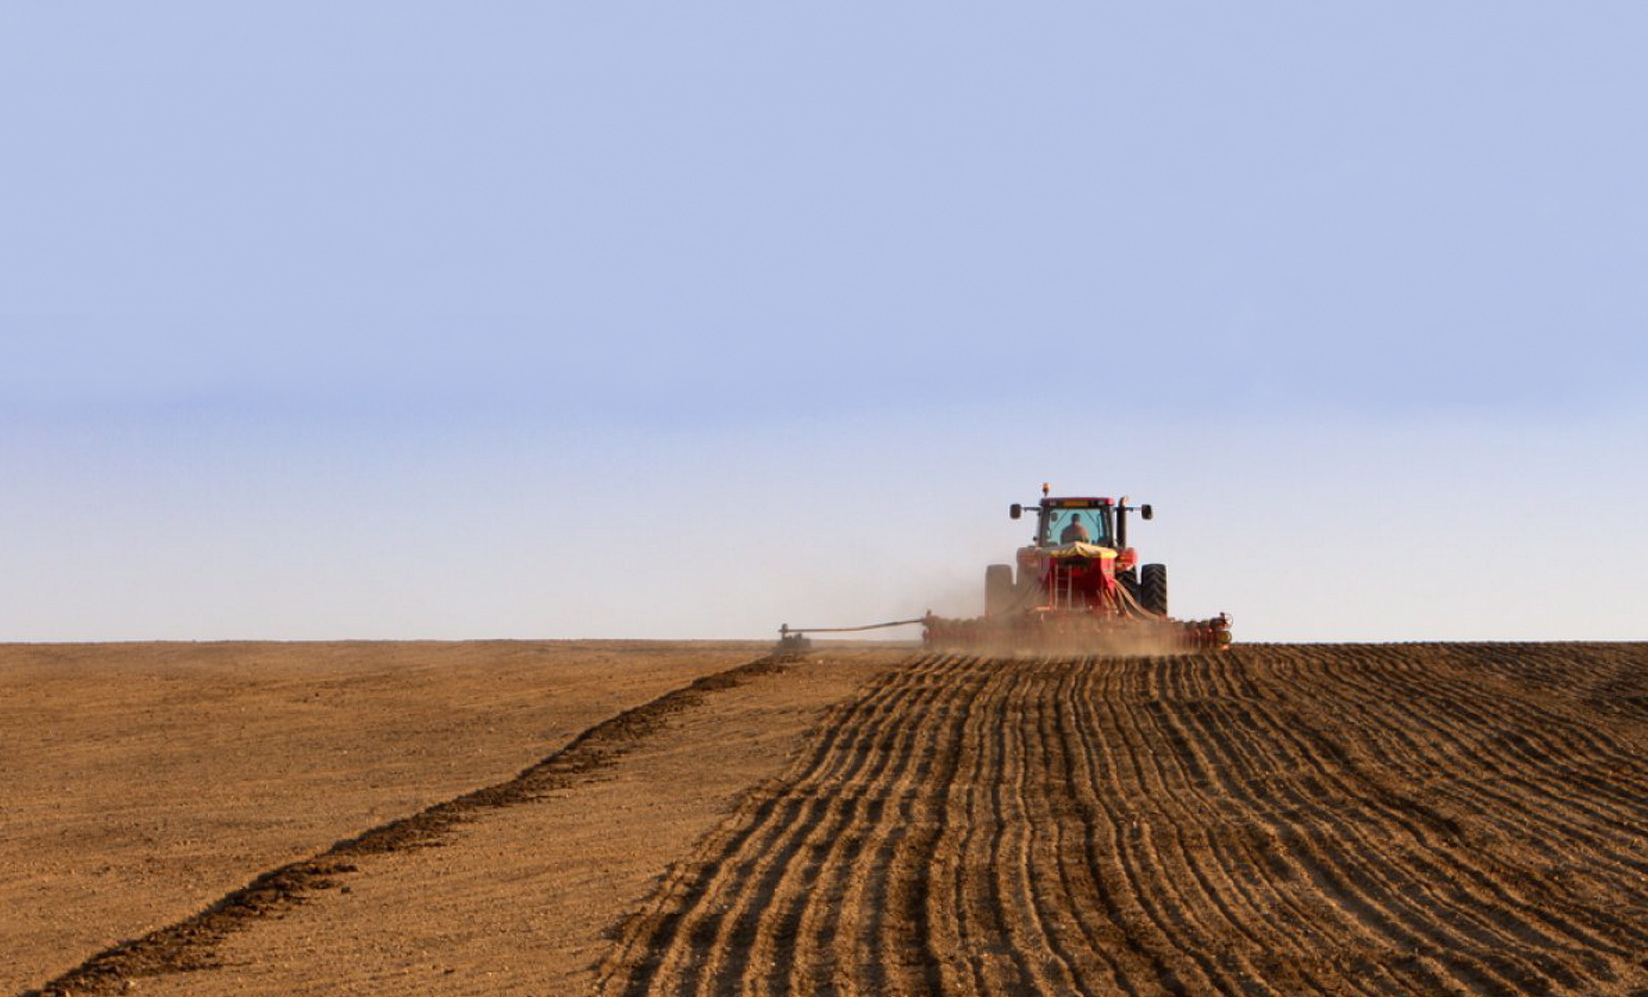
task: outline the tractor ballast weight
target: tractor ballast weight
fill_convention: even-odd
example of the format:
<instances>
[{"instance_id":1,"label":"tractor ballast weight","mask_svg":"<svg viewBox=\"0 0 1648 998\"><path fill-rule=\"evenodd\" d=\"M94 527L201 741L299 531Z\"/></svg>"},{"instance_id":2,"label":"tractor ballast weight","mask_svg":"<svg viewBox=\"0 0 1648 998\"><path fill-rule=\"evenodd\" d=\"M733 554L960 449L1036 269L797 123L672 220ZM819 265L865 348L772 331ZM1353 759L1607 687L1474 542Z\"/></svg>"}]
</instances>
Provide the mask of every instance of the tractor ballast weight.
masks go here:
<instances>
[{"instance_id":1,"label":"tractor ballast weight","mask_svg":"<svg viewBox=\"0 0 1648 998\"><path fill-rule=\"evenodd\" d=\"M1231 642L1229 615L1190 621L1169 618L1166 566L1158 563L1138 564L1137 551L1128 544L1128 518L1135 511L1145 520L1153 519L1153 507L1104 497L1050 497L1044 484L1042 502L1031 507L1015 503L1008 510L1015 521L1033 512L1037 524L1032 543L1018 550L1015 564L994 564L985 569L985 616L965 620L926 615L924 639L929 646L1010 651L1043 650L1143 653L1222 650Z\"/></svg>"}]
</instances>

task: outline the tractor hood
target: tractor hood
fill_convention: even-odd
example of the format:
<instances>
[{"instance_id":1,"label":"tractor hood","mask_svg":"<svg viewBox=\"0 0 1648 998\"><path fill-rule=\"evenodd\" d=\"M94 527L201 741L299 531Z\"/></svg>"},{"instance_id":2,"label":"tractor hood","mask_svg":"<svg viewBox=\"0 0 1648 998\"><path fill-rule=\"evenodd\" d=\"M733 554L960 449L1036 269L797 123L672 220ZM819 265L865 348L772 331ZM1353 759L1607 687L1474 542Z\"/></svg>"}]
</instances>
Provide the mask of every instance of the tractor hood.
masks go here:
<instances>
[{"instance_id":1,"label":"tractor hood","mask_svg":"<svg viewBox=\"0 0 1648 998\"><path fill-rule=\"evenodd\" d=\"M1113 548L1079 541L1064 545L1045 549L1043 553L1052 558L1059 559L1081 558L1088 559L1115 559L1119 553Z\"/></svg>"}]
</instances>

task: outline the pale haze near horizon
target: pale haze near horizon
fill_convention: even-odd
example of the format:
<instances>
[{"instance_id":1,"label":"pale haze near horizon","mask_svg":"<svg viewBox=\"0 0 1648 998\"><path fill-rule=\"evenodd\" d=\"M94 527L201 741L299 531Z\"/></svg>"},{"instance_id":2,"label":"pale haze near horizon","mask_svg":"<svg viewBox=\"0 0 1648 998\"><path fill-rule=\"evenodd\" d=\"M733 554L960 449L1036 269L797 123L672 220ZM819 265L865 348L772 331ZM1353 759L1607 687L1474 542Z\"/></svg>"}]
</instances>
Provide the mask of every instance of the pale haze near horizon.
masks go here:
<instances>
[{"instance_id":1,"label":"pale haze near horizon","mask_svg":"<svg viewBox=\"0 0 1648 998\"><path fill-rule=\"evenodd\" d=\"M15 5L0 10L0 121L11 152L0 167L0 476L1 640L770 636L780 624L824 626L981 609L983 568L1027 539L1005 508L1040 491L1135 497L1159 512L1133 534L1144 558L1169 564L1176 615L1233 614L1238 640L1642 639L1648 292L1645 8L1629 4L864 5L156 4Z\"/></svg>"}]
</instances>

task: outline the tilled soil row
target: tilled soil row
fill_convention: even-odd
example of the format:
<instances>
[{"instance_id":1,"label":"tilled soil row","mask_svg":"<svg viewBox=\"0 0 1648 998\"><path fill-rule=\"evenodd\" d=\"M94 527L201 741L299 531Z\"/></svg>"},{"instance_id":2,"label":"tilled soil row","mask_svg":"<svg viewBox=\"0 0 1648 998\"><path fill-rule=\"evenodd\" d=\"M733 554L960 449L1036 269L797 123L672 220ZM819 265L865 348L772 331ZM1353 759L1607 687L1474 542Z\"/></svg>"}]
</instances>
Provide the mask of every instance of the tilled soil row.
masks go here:
<instances>
[{"instance_id":1,"label":"tilled soil row","mask_svg":"<svg viewBox=\"0 0 1648 998\"><path fill-rule=\"evenodd\" d=\"M483 811L526 802L571 785L580 776L617 760L674 714L698 704L707 695L786 668L780 659L763 658L702 678L637 707L628 709L581 733L565 747L507 780L463 795L341 841L312 858L270 870L186 920L110 948L42 986L35 994L118 994L129 979L216 967L215 948L229 935L304 903L316 891L347 888L348 875L356 872L354 861L368 855L440 845L447 832Z\"/></svg>"},{"instance_id":2,"label":"tilled soil row","mask_svg":"<svg viewBox=\"0 0 1648 998\"><path fill-rule=\"evenodd\" d=\"M650 901L623 925L598 977L606 993L1623 993L1648 989L1648 645L1241 646L1221 656L1003 661L949 654L921 656L836 708L786 778L760 788L687 859L673 866Z\"/></svg>"}]
</instances>

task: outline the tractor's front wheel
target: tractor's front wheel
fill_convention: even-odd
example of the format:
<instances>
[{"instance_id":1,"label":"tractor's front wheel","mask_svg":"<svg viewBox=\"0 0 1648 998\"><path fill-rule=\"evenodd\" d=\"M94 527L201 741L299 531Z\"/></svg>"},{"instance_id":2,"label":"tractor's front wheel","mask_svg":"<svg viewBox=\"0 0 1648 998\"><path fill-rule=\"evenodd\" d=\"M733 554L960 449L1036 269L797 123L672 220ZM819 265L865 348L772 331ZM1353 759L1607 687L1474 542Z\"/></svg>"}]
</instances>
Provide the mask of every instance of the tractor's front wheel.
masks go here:
<instances>
[{"instance_id":1,"label":"tractor's front wheel","mask_svg":"<svg viewBox=\"0 0 1648 998\"><path fill-rule=\"evenodd\" d=\"M1114 573L1117 580L1136 603L1141 601L1141 594L1137 567Z\"/></svg>"},{"instance_id":2,"label":"tractor's front wheel","mask_svg":"<svg viewBox=\"0 0 1648 998\"><path fill-rule=\"evenodd\" d=\"M990 617L997 616L1008 611L1013 604L1016 593L1013 580L1013 570L1011 565L1003 564L987 565L985 581L985 616Z\"/></svg>"},{"instance_id":3,"label":"tractor's front wheel","mask_svg":"<svg viewBox=\"0 0 1648 998\"><path fill-rule=\"evenodd\" d=\"M1145 609L1153 613L1166 616L1168 612L1167 570L1164 564L1147 564L1140 567L1140 602Z\"/></svg>"}]
</instances>

